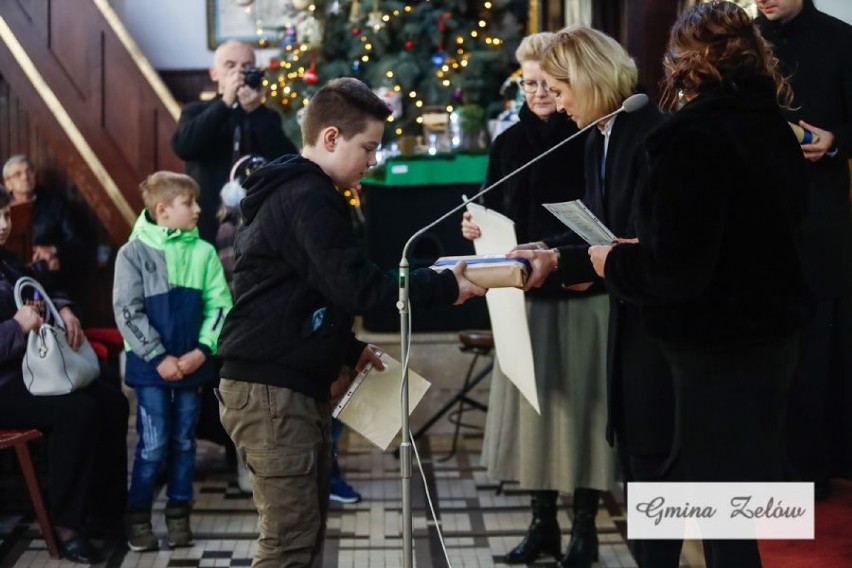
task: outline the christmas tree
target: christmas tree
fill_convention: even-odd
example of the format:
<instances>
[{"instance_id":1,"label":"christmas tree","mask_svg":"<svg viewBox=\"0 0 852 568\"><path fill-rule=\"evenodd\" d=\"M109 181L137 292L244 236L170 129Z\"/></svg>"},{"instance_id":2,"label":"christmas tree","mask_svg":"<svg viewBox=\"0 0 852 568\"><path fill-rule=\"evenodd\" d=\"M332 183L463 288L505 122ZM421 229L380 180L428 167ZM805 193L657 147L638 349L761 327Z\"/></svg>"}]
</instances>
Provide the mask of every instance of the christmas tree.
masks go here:
<instances>
[{"instance_id":1,"label":"christmas tree","mask_svg":"<svg viewBox=\"0 0 852 568\"><path fill-rule=\"evenodd\" d=\"M389 102L394 112L389 119L386 138L392 139L405 134L421 134L424 112L451 112L463 105L469 109L479 107L489 111L501 105L500 86L516 66L512 55L523 32L526 2L507 0L328 0L311 2L307 0L280 0L274 19L263 24L277 29L281 47L281 58L271 60L267 70L266 83L269 104L288 117L294 117L324 83L334 78L348 76L360 78ZM293 129L296 121L287 121Z\"/></svg>"}]
</instances>

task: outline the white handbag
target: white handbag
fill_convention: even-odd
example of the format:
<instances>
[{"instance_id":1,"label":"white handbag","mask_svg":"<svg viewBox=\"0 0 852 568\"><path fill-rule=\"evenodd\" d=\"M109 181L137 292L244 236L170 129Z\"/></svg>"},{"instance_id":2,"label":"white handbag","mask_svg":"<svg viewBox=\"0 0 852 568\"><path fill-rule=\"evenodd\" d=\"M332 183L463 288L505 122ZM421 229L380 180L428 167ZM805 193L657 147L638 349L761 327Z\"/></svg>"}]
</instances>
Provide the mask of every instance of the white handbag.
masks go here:
<instances>
[{"instance_id":1,"label":"white handbag","mask_svg":"<svg viewBox=\"0 0 852 568\"><path fill-rule=\"evenodd\" d=\"M75 351L69 346L65 326L55 306L40 284L31 277L22 277L15 283L14 294L15 301L19 310L24 304L22 298L22 289L29 287L40 293L49 313L41 327L29 333L26 352L22 364L24 384L31 394L38 396L64 395L86 386L99 376L99 367L97 356L85 336L79 349ZM48 323L49 318L53 323Z\"/></svg>"}]
</instances>

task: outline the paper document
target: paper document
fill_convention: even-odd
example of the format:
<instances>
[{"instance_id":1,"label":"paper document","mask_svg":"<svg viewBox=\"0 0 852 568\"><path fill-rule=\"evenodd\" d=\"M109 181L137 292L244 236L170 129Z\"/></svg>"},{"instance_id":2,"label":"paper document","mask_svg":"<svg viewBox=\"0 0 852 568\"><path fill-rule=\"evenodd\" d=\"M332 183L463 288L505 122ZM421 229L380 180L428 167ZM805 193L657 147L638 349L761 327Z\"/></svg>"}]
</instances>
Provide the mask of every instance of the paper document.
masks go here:
<instances>
[{"instance_id":1,"label":"paper document","mask_svg":"<svg viewBox=\"0 0 852 568\"><path fill-rule=\"evenodd\" d=\"M540 410L535 381L534 369L524 293L520 288L493 288L485 295L494 338L497 362L503 372L539 414ZM471 213L472 219L480 228L481 236L473 242L477 255L507 254L517 243L513 221L501 214L474 203L468 203L467 210Z\"/></svg>"},{"instance_id":2,"label":"paper document","mask_svg":"<svg viewBox=\"0 0 852 568\"><path fill-rule=\"evenodd\" d=\"M543 204L544 207L590 245L607 245L616 240L615 235L579 200L566 202Z\"/></svg>"},{"instance_id":3,"label":"paper document","mask_svg":"<svg viewBox=\"0 0 852 568\"><path fill-rule=\"evenodd\" d=\"M401 427L401 363L386 354L382 354L381 359L386 369L380 371L369 365L353 380L352 384L334 410L333 415L381 449L386 450L400 431ZM409 414L415 409L431 385L427 380L409 368Z\"/></svg>"}]
</instances>

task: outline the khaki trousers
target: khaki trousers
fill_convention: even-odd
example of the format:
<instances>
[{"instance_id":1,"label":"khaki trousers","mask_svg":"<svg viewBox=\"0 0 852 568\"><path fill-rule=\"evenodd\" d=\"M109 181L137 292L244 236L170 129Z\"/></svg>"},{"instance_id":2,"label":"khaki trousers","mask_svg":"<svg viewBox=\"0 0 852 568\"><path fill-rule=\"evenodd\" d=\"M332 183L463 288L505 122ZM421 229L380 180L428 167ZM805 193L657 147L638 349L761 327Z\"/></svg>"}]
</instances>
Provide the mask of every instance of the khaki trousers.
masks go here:
<instances>
[{"instance_id":1,"label":"khaki trousers","mask_svg":"<svg viewBox=\"0 0 852 568\"><path fill-rule=\"evenodd\" d=\"M220 403L220 417L225 430L234 442L250 473L253 486L253 499L259 515L259 532L258 547L252 566L256 568L290 568L315 566L320 560L327 516L330 484L331 446L330 430L331 412L329 401L321 401L286 388L222 378L217 393Z\"/></svg>"}]
</instances>

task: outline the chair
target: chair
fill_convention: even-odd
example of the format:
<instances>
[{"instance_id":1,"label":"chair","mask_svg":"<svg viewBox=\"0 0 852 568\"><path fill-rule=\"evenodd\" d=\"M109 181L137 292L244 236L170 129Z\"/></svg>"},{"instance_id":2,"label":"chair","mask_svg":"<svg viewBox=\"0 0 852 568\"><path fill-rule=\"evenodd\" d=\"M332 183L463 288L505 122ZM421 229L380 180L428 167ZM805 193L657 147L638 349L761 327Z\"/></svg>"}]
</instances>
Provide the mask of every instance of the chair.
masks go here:
<instances>
[{"instance_id":1,"label":"chair","mask_svg":"<svg viewBox=\"0 0 852 568\"><path fill-rule=\"evenodd\" d=\"M493 366L493 360L477 374L473 375L477 363L480 356L486 356L491 354L494 344L492 331L487 330L464 330L459 332L460 350L467 353L472 353L473 356L461 388L457 394L434 414L425 425L414 434L414 440L424 433L457 404L454 435L450 452L438 461L445 461L449 459L455 454L462 424L462 417L465 410L465 406L487 412L487 406L471 398L467 395L483 380L491 373Z\"/></svg>"},{"instance_id":2,"label":"chair","mask_svg":"<svg viewBox=\"0 0 852 568\"><path fill-rule=\"evenodd\" d=\"M0 449L14 448L17 454L18 459L35 512L42 534L47 546L50 557L56 559L60 557L52 526L50 522L33 465L28 444L31 441L42 437L42 433L35 429L21 429L17 430L0 430Z\"/></svg>"}]
</instances>

